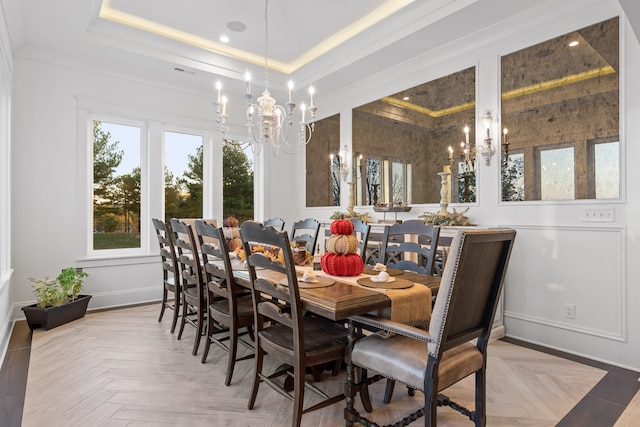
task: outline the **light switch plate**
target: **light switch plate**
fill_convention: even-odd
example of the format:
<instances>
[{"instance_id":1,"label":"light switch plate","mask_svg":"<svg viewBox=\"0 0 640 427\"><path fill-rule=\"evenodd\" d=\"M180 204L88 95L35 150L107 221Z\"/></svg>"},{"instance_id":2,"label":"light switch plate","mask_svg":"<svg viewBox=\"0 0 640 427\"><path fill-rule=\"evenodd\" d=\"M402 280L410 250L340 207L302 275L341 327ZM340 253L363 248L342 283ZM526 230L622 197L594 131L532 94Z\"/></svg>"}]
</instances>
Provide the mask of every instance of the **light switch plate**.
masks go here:
<instances>
[{"instance_id":1,"label":"light switch plate","mask_svg":"<svg viewBox=\"0 0 640 427\"><path fill-rule=\"evenodd\" d=\"M586 208L582 210L582 222L613 222L615 218L614 208Z\"/></svg>"}]
</instances>

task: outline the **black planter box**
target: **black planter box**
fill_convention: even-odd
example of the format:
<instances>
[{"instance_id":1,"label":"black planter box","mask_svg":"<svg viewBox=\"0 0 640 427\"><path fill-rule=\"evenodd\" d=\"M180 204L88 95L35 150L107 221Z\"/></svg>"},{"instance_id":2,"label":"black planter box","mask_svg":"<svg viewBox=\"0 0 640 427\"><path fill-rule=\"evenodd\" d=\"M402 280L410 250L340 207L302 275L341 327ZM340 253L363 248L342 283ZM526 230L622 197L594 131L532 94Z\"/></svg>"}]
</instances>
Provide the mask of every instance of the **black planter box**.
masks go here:
<instances>
[{"instance_id":1,"label":"black planter box","mask_svg":"<svg viewBox=\"0 0 640 427\"><path fill-rule=\"evenodd\" d=\"M39 307L35 304L21 308L25 315L28 325L31 330L38 328L42 328L48 330L80 318L84 317L92 295L79 295L77 299L57 307L51 307L43 308Z\"/></svg>"}]
</instances>

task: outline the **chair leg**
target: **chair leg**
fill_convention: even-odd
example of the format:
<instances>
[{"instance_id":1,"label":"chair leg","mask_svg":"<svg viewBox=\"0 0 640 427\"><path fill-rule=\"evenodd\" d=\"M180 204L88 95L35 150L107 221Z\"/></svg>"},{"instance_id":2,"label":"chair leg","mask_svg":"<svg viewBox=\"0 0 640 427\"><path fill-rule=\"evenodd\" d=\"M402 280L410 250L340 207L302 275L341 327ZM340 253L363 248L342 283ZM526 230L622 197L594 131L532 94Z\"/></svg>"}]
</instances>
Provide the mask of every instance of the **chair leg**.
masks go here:
<instances>
[{"instance_id":1,"label":"chair leg","mask_svg":"<svg viewBox=\"0 0 640 427\"><path fill-rule=\"evenodd\" d=\"M184 298L183 296L182 303L182 313L180 327L177 339L180 340L182 336L184 329L188 312L188 304Z\"/></svg>"},{"instance_id":2,"label":"chair leg","mask_svg":"<svg viewBox=\"0 0 640 427\"><path fill-rule=\"evenodd\" d=\"M225 382L226 387L230 385L235 365L236 358L237 354L238 338L238 330L233 324L229 329L230 336L229 337L229 355L227 371Z\"/></svg>"},{"instance_id":3,"label":"chair leg","mask_svg":"<svg viewBox=\"0 0 640 427\"><path fill-rule=\"evenodd\" d=\"M204 316L203 309L200 307L197 314L197 320L196 335L194 340L194 344L192 352L192 355L197 355L201 338L204 328Z\"/></svg>"},{"instance_id":4,"label":"chair leg","mask_svg":"<svg viewBox=\"0 0 640 427\"><path fill-rule=\"evenodd\" d=\"M264 354L264 350L258 345L256 345L255 356L255 365L254 378L250 398L248 404L248 409L251 410L253 409L255 402L259 385L261 381L259 376L262 372L263 360Z\"/></svg>"},{"instance_id":5,"label":"chair leg","mask_svg":"<svg viewBox=\"0 0 640 427\"><path fill-rule=\"evenodd\" d=\"M425 421L425 427L437 427L437 392L432 385L425 387L424 393L425 403Z\"/></svg>"},{"instance_id":6,"label":"chair leg","mask_svg":"<svg viewBox=\"0 0 640 427\"><path fill-rule=\"evenodd\" d=\"M475 390L475 427L484 427L486 424L486 370L483 368L476 372L475 376L476 381Z\"/></svg>"},{"instance_id":7,"label":"chair leg","mask_svg":"<svg viewBox=\"0 0 640 427\"><path fill-rule=\"evenodd\" d=\"M357 377L356 379L356 383L361 384L359 391L361 401L364 408L367 413L372 413L372 406L369 392L368 385L362 383L367 380L368 376L367 370L363 368L356 368L356 373Z\"/></svg>"},{"instance_id":8,"label":"chair leg","mask_svg":"<svg viewBox=\"0 0 640 427\"><path fill-rule=\"evenodd\" d=\"M305 381L305 368L298 365L294 367L294 400L293 404L294 406L292 422L292 427L299 427L301 423L301 419L303 414L304 397Z\"/></svg>"},{"instance_id":9,"label":"chair leg","mask_svg":"<svg viewBox=\"0 0 640 427\"><path fill-rule=\"evenodd\" d=\"M168 293L167 289L163 286L163 296L161 306L160 316L159 314L158 322L161 322L164 314L168 297Z\"/></svg>"},{"instance_id":10,"label":"chair leg","mask_svg":"<svg viewBox=\"0 0 640 427\"><path fill-rule=\"evenodd\" d=\"M172 322L170 332L174 334L175 330L179 316L181 305L180 293L175 291L174 296L174 306Z\"/></svg>"},{"instance_id":11,"label":"chair leg","mask_svg":"<svg viewBox=\"0 0 640 427\"><path fill-rule=\"evenodd\" d=\"M211 340L210 335L209 335L213 329L213 318L209 315L208 314L207 321L207 333L205 337L205 345L202 356L201 363L205 363L208 356L209 348L210 350Z\"/></svg>"},{"instance_id":12,"label":"chair leg","mask_svg":"<svg viewBox=\"0 0 640 427\"><path fill-rule=\"evenodd\" d=\"M395 381L390 379L387 379L383 401L383 403L388 404L391 400L394 391Z\"/></svg>"}]
</instances>

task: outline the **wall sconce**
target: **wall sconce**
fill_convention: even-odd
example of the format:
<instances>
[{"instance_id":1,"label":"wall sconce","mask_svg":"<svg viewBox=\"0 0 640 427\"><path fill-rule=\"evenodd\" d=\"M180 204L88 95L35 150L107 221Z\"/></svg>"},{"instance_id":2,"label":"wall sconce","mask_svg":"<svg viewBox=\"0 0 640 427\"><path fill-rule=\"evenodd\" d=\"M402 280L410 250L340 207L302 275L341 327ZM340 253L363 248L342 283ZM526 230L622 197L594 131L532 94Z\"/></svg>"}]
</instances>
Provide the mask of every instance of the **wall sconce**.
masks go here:
<instances>
[{"instance_id":1,"label":"wall sconce","mask_svg":"<svg viewBox=\"0 0 640 427\"><path fill-rule=\"evenodd\" d=\"M476 167L476 149L470 145L469 139L469 135L470 129L466 124L463 129L465 136L465 140L460 143L460 147L459 154L460 161L463 165L463 169L462 173L465 174L474 172ZM449 162L453 170L454 161L454 150L452 146L448 146L448 156Z\"/></svg>"},{"instance_id":2,"label":"wall sconce","mask_svg":"<svg viewBox=\"0 0 640 427\"><path fill-rule=\"evenodd\" d=\"M490 165L490 161L495 152L495 148L492 144L492 140L490 131L494 121L492 116L490 112L486 112L482 119L482 123L486 129L486 136L484 140L482 145L478 145L477 149L485 159L485 163L488 167Z\"/></svg>"},{"instance_id":3,"label":"wall sconce","mask_svg":"<svg viewBox=\"0 0 640 427\"><path fill-rule=\"evenodd\" d=\"M347 163L347 158L348 152L346 144L343 146L343 150L340 151L336 157L333 153L330 156L330 164L333 172L334 165L336 168L338 173L342 176L342 180L346 182L347 177L349 174L349 169Z\"/></svg>"}]
</instances>

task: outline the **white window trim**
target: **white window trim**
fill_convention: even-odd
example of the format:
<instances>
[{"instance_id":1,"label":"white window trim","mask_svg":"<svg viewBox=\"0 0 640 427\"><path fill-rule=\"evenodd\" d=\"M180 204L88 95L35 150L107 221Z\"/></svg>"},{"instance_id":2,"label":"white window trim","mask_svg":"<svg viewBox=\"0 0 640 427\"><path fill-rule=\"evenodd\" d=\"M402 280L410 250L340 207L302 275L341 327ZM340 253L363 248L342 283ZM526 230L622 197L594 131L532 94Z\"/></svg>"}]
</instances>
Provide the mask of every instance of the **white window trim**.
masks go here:
<instances>
[{"instance_id":1,"label":"white window trim","mask_svg":"<svg viewBox=\"0 0 640 427\"><path fill-rule=\"evenodd\" d=\"M78 172L77 183L78 205L76 222L81 232L77 233L76 249L77 253L76 259L83 265L124 264L146 262L150 256L156 256L158 251L154 231L150 225L152 217L164 218L164 190L153 192L153 188L163 189L164 183L163 169L164 165L164 131L179 132L203 136L203 193L203 215L207 217L222 218L222 143L210 130L214 125L210 122L127 106L112 102L76 96L78 117L77 126ZM94 120L140 126L142 130L141 141L141 248L94 251L92 246L93 194L92 182L93 176L92 124Z\"/></svg>"}]
</instances>

